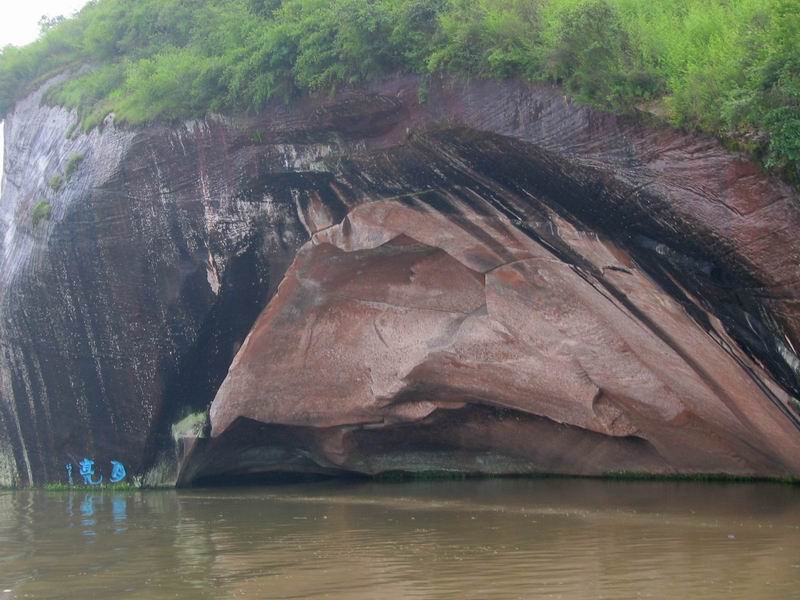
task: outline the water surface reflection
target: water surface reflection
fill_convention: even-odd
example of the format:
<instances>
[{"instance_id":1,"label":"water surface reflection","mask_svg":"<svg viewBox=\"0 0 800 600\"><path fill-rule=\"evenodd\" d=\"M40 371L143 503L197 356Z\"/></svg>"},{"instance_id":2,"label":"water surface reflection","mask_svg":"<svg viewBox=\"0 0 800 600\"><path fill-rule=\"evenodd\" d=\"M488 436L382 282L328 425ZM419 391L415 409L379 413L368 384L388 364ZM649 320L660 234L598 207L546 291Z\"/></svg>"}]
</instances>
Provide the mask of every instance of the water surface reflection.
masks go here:
<instances>
[{"instance_id":1,"label":"water surface reflection","mask_svg":"<svg viewBox=\"0 0 800 600\"><path fill-rule=\"evenodd\" d=\"M800 488L766 484L715 484L538 479L388 484L337 482L253 488L124 493L0 492L0 598L334 598L699 598L795 598L800 588Z\"/></svg>"}]
</instances>

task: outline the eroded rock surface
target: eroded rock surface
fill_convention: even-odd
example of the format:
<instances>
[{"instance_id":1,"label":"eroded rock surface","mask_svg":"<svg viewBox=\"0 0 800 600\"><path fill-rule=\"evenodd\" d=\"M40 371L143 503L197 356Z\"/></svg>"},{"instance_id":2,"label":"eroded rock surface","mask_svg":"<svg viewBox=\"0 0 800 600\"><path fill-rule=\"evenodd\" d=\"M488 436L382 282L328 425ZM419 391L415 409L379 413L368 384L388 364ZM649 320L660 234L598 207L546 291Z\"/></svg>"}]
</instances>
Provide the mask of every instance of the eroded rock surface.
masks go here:
<instances>
[{"instance_id":1,"label":"eroded rock surface","mask_svg":"<svg viewBox=\"0 0 800 600\"><path fill-rule=\"evenodd\" d=\"M433 82L427 104L419 105L415 80L399 78L341 96L273 106L253 121L221 119L132 131L113 127L63 143L57 135L71 120L64 111L39 107L36 96L17 107L6 128L6 180L0 212L5 267L0 288L0 397L16 482L56 481L67 457L114 454L139 474L166 460L159 477L182 483L279 471L338 473L438 470L502 473L537 472L596 474L621 471L779 476L800 475L799 359L800 211L797 194L709 140L575 106L555 89L508 82ZM51 174L78 148L87 157L78 179L50 196L53 218L33 228L27 217ZM211 406L209 439L179 440L179 455L173 453L172 423ZM49 146L32 140L48 118L55 119Z\"/></svg>"},{"instance_id":2,"label":"eroded rock surface","mask_svg":"<svg viewBox=\"0 0 800 600\"><path fill-rule=\"evenodd\" d=\"M621 470L666 473L781 474L797 469L798 431L780 408L788 408L789 396L777 387L760 389L767 376L739 352L724 331L704 330L623 248L550 212L548 242L520 232L486 200L481 210L454 197L440 197L434 210L425 202L376 202L354 209L341 225L321 231L302 249L274 298L256 323L211 407L212 436L237 438L241 419L305 431L313 442L298 451L321 468L373 473L396 469L599 474ZM237 456L224 453L227 468L215 461L210 468L237 471ZM291 469L279 461L273 469ZM268 433L260 443L272 445ZM742 361L756 374L743 371Z\"/></svg>"}]
</instances>

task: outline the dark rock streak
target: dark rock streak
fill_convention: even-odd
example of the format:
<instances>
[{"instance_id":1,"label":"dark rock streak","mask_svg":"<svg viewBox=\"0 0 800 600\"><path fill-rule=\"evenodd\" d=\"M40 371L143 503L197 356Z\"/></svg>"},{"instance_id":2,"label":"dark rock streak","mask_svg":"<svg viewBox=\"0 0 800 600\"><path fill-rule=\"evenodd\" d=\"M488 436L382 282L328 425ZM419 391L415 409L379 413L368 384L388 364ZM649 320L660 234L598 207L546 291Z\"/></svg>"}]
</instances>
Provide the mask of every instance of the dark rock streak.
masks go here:
<instances>
[{"instance_id":1,"label":"dark rock streak","mask_svg":"<svg viewBox=\"0 0 800 600\"><path fill-rule=\"evenodd\" d=\"M63 136L73 117L63 109L40 107L38 93L20 103L6 123L5 180L0 208L0 484L63 481L65 463L87 456L119 460L150 483L207 481L284 471L341 474L447 470L481 473L722 473L758 476L800 476L800 360L794 350L800 342L800 206L794 191L708 139L574 105L556 89L511 82L434 82L425 105L419 105L414 79L396 78L367 89L271 107L254 120L215 119L127 131L112 124L70 141ZM211 410L207 438L189 439L173 428L184 416ZM76 154L86 155L75 175L56 193L45 185ZM30 210L44 198L54 207L50 218L34 226Z\"/></svg>"}]
</instances>

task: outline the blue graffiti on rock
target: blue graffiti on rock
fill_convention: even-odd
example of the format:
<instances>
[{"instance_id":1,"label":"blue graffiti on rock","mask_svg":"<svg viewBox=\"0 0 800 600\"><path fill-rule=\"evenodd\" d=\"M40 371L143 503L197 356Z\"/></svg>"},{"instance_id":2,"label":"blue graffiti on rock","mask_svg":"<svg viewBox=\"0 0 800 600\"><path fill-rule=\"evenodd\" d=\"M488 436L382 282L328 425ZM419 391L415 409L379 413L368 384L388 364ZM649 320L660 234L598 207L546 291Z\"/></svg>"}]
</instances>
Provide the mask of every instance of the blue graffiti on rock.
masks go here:
<instances>
[{"instance_id":1,"label":"blue graffiti on rock","mask_svg":"<svg viewBox=\"0 0 800 600\"><path fill-rule=\"evenodd\" d=\"M120 482L124 480L127 474L125 468L121 462L111 460L112 470L111 475L109 479L111 483L116 483Z\"/></svg>"},{"instance_id":2,"label":"blue graffiti on rock","mask_svg":"<svg viewBox=\"0 0 800 600\"><path fill-rule=\"evenodd\" d=\"M95 466L94 468L95 461L85 458L79 462L80 470L79 474L83 477L85 485L99 485L102 481L102 475L98 480L94 481L95 471Z\"/></svg>"},{"instance_id":3,"label":"blue graffiti on rock","mask_svg":"<svg viewBox=\"0 0 800 600\"><path fill-rule=\"evenodd\" d=\"M101 484L103 480L103 475L96 471L95 460L87 458L83 458L79 463L79 474L83 479L84 484L88 486L96 486ZM111 471L108 481L113 484L123 482L128 475L123 463L112 459L111 464ZM69 485L73 485L73 466L70 462L66 464L67 478Z\"/></svg>"}]
</instances>

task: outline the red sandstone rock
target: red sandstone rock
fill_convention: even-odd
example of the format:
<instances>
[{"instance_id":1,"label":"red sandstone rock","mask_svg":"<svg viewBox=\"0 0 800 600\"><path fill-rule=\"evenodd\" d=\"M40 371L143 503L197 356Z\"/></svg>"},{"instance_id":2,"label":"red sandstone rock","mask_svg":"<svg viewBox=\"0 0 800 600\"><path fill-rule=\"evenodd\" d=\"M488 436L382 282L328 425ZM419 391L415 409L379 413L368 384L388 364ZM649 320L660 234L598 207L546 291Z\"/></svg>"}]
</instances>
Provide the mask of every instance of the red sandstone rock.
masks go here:
<instances>
[{"instance_id":1,"label":"red sandstone rock","mask_svg":"<svg viewBox=\"0 0 800 600\"><path fill-rule=\"evenodd\" d=\"M621 470L779 475L800 470L800 438L791 422L776 408L736 361L750 359L730 355L614 243L580 231L554 216L560 238L604 274L652 323L651 327L603 290L600 282L556 258L546 247L522 236L499 213L488 217L457 213L492 236L481 242L458 222L390 202L368 204L353 211L343 224L320 232L302 250L239 353L211 408L213 436L222 436L240 418L276 425L317 429L326 440L334 427L341 433L335 444L320 442L314 459L321 465L371 473L396 468L422 469L455 468L471 470L482 453L507 456L491 470L517 472L522 461L530 470L593 474ZM441 446L464 453L460 461L431 454L415 465L390 460L393 433L380 440L382 430L404 429L410 438L417 436L414 425L435 438L442 417L450 429L457 423L481 438L502 427L503 443L474 450L442 431ZM584 453L565 455L579 430L601 435L586 436ZM531 437L530 425L515 427L521 417L544 433ZM493 243L510 254L503 261L492 248ZM371 441L361 440L362 428L369 428ZM613 453L606 449L615 438L621 441ZM783 403L787 395L775 388Z\"/></svg>"},{"instance_id":2,"label":"red sandstone rock","mask_svg":"<svg viewBox=\"0 0 800 600\"><path fill-rule=\"evenodd\" d=\"M577 107L550 87L487 83L433 85L430 103L422 107L402 80L354 97L348 108L372 115L373 135L366 138L367 154L352 155L349 169L376 183L374 191L346 177L337 184L337 196L359 202L336 227L318 201L309 203L304 222L314 237L301 251L278 292L255 325L212 404L213 439L185 477L288 469L365 472L438 469L484 472L550 472L592 474L621 471L785 476L800 473L800 428L792 397L797 388L798 292L800 249L794 234L800 224L797 195L714 142ZM772 311L771 325L758 320L762 311ZM280 447L286 451L276 458L265 449Z\"/></svg>"}]
</instances>

